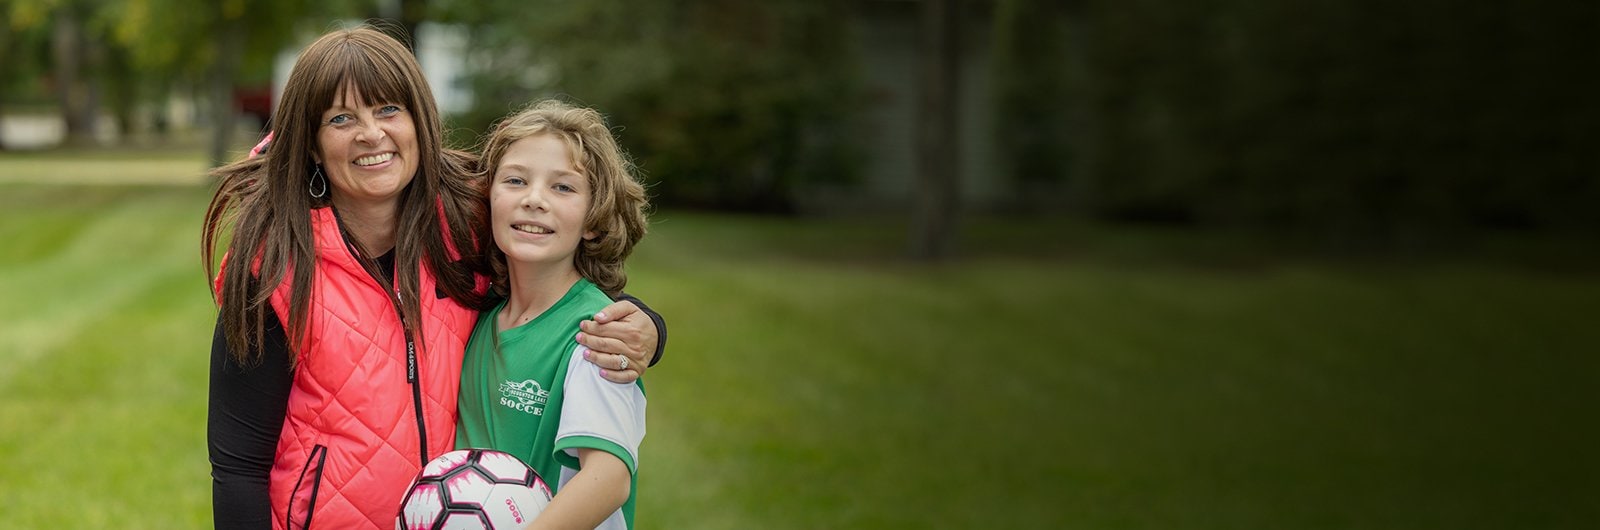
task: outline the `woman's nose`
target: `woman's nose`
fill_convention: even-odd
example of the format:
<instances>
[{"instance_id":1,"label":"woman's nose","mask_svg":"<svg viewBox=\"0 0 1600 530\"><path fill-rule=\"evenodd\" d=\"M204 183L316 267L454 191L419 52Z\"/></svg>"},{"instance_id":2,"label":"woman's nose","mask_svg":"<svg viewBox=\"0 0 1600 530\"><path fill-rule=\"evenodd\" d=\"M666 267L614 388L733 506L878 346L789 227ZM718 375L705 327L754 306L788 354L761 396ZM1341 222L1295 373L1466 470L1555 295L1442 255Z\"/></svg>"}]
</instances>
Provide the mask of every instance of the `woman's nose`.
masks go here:
<instances>
[{"instance_id":1,"label":"woman's nose","mask_svg":"<svg viewBox=\"0 0 1600 530\"><path fill-rule=\"evenodd\" d=\"M382 128L375 119L364 120L358 136L358 140L370 144L376 144L382 141L385 136Z\"/></svg>"}]
</instances>

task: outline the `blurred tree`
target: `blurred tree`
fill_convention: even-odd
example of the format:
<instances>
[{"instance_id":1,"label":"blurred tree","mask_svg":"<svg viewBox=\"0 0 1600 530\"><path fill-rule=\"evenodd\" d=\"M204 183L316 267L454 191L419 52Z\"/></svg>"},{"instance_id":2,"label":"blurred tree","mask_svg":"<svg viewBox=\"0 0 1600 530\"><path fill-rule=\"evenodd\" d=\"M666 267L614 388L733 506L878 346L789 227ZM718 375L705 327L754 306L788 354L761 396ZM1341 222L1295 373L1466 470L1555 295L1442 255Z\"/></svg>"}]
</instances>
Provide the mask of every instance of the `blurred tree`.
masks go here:
<instances>
[{"instance_id":1,"label":"blurred tree","mask_svg":"<svg viewBox=\"0 0 1600 530\"><path fill-rule=\"evenodd\" d=\"M1077 0L996 0L992 44L995 109L994 132L1004 171L1010 175L1018 201L1026 210L1059 211L1066 200L1067 181L1072 168L1092 153L1080 146L1072 145L1069 135L1074 124L1082 126L1082 120L1073 115L1082 111L1083 87L1070 83L1072 74L1081 78L1084 66L1083 45L1069 45L1069 36L1082 40L1081 13L1084 2ZM1081 29L1075 34L1068 28L1075 23Z\"/></svg>"},{"instance_id":2,"label":"blurred tree","mask_svg":"<svg viewBox=\"0 0 1600 530\"><path fill-rule=\"evenodd\" d=\"M7 0L1 4L8 21L0 35L0 73L6 74L0 93L33 73L9 74L31 63L12 57L25 52L34 26L46 26L51 54L50 76L67 127L69 144L89 142L103 97L127 137L140 104L155 101L159 107L173 90L199 88L212 135L208 153L214 165L224 162L233 143L236 84L269 84L276 54L296 39L295 28L303 23L325 29L329 20L378 12L378 0L337 0L332 2L247 0ZM421 21L428 3L424 0L398 0L400 21L411 32Z\"/></svg>"},{"instance_id":3,"label":"blurred tree","mask_svg":"<svg viewBox=\"0 0 1600 530\"><path fill-rule=\"evenodd\" d=\"M99 63L99 54L93 49L87 22L95 5L92 0L60 0L54 3L52 16L53 24L52 31L53 81L65 127L65 144L79 146L92 144L98 107L98 80L90 74Z\"/></svg>"},{"instance_id":4,"label":"blurred tree","mask_svg":"<svg viewBox=\"0 0 1600 530\"><path fill-rule=\"evenodd\" d=\"M13 58L14 50L19 47L13 43L17 30L12 27L11 4L7 1L0 1L0 124L3 124L6 108L6 100L13 75L11 65L17 61ZM0 126L0 151L6 150L6 143L3 126Z\"/></svg>"},{"instance_id":5,"label":"blurred tree","mask_svg":"<svg viewBox=\"0 0 1600 530\"><path fill-rule=\"evenodd\" d=\"M850 143L852 110L860 102L847 24L848 0L778 0L756 3L733 0L689 0L673 2L495 0L486 2L440 2L441 15L472 27L470 48L481 52L471 58L476 104L458 125L480 132L492 121L539 97L560 94L603 111L619 128L619 138L643 166L653 193L662 203L752 211L785 212L795 209L794 188L800 182L851 182L857 177L856 148Z\"/></svg>"},{"instance_id":6,"label":"blurred tree","mask_svg":"<svg viewBox=\"0 0 1600 530\"><path fill-rule=\"evenodd\" d=\"M48 3L35 1L0 0L0 107L18 101L39 102L53 98L40 80L49 69L50 57L51 23L50 19L51 7ZM6 108L0 108L0 117L5 116ZM0 141L0 149L4 148L4 143Z\"/></svg>"},{"instance_id":7,"label":"blurred tree","mask_svg":"<svg viewBox=\"0 0 1600 530\"><path fill-rule=\"evenodd\" d=\"M1272 227L1310 234L1337 245L1389 249L1444 244L1455 234L1483 226L1600 230L1600 215L1582 205L1600 200L1600 161L1589 146L1600 139L1600 104L1591 96L1600 85L1571 51L1597 48L1600 3L1558 1L1464 4L1442 0L1394 3L1380 0L1263 2L1255 0L1092 0L1084 2L1086 71L1069 83L1084 94L1087 119L1075 151L1094 151L1082 173L1095 210L1111 218Z\"/></svg>"},{"instance_id":8,"label":"blurred tree","mask_svg":"<svg viewBox=\"0 0 1600 530\"><path fill-rule=\"evenodd\" d=\"M232 143L236 115L233 98L234 80L238 73L238 67L244 53L248 30L245 1L234 0L207 4L212 9L207 9L211 24L210 42L212 53L206 90L210 104L211 127L213 136L210 145L208 158L212 166L220 166L228 161L228 150ZM260 6L269 11L273 11L272 6Z\"/></svg>"},{"instance_id":9,"label":"blurred tree","mask_svg":"<svg viewBox=\"0 0 1600 530\"><path fill-rule=\"evenodd\" d=\"M171 78L203 86L212 136L208 150L209 159L214 165L226 162L235 126L234 88L240 80L269 81L275 55L294 40L296 25L304 20L323 25L328 17L353 12L365 2L312 2L308 0L225 0L218 2L203 0L128 0L107 11L116 22L113 31L118 41L127 45L129 59L137 71L154 75L155 94L165 94Z\"/></svg>"},{"instance_id":10,"label":"blurred tree","mask_svg":"<svg viewBox=\"0 0 1600 530\"><path fill-rule=\"evenodd\" d=\"M429 12L429 0L398 0L400 5L398 19L408 37L408 41L413 50L417 50L419 34L418 29L421 23L426 20Z\"/></svg>"},{"instance_id":11,"label":"blurred tree","mask_svg":"<svg viewBox=\"0 0 1600 530\"><path fill-rule=\"evenodd\" d=\"M434 9L429 0L375 0L368 5L360 7L356 11L365 13L369 21L376 22L378 28L405 44L415 52L421 46L418 28L422 23L428 21Z\"/></svg>"},{"instance_id":12,"label":"blurred tree","mask_svg":"<svg viewBox=\"0 0 1600 530\"><path fill-rule=\"evenodd\" d=\"M31 28L48 27L49 68L47 78L65 127L65 144L70 145L93 145L96 141L96 130L103 100L109 99L122 127L127 126L124 83L133 77L124 60L126 49L109 38L109 25L101 13L118 5L102 0L54 0L56 1L11 2L7 7L8 17L13 17L21 24L6 31L20 31L20 44L27 45ZM31 79L43 72L18 70L17 77Z\"/></svg>"},{"instance_id":13,"label":"blurred tree","mask_svg":"<svg viewBox=\"0 0 1600 530\"><path fill-rule=\"evenodd\" d=\"M912 255L920 259L935 260L948 256L952 251L958 226L960 195L958 122L960 65L960 46L959 27L961 4L960 0L923 0L920 12L920 30L918 52L919 90L917 96L918 135L916 145L916 180L912 195L914 203L910 238Z\"/></svg>"},{"instance_id":14,"label":"blurred tree","mask_svg":"<svg viewBox=\"0 0 1600 530\"><path fill-rule=\"evenodd\" d=\"M17 23L13 14L14 2L7 0L0 0L0 121L6 116L6 103L9 95L12 91L15 80L21 78L17 73L23 46L21 35L24 29L21 24ZM6 149L3 127L0 127L0 150Z\"/></svg>"},{"instance_id":15,"label":"blurred tree","mask_svg":"<svg viewBox=\"0 0 1600 530\"><path fill-rule=\"evenodd\" d=\"M118 130L117 139L124 140L130 138L133 132L135 107L141 101L142 86L141 77L151 77L138 70L132 59L132 50L128 43L116 38L116 31L123 9L123 3L101 0L79 0L82 10L78 24L83 41L87 62L79 66L86 66L81 76L90 89L90 105L70 112L83 114L76 118L87 122L88 133L93 134L103 105L109 110Z\"/></svg>"}]
</instances>

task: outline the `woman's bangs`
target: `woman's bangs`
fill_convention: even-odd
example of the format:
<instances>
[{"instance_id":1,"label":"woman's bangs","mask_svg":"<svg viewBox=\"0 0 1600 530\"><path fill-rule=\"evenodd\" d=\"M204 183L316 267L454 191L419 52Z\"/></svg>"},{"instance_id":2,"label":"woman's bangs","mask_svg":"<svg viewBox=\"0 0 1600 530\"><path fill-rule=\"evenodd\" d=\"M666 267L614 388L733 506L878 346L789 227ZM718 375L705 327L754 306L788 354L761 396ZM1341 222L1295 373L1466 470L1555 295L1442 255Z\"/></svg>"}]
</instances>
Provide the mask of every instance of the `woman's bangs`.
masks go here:
<instances>
[{"instance_id":1,"label":"woman's bangs","mask_svg":"<svg viewBox=\"0 0 1600 530\"><path fill-rule=\"evenodd\" d=\"M333 81L328 97L328 106L343 99L345 90L354 87L360 96L360 104L367 106L383 103L401 104L409 107L412 103L410 95L411 91L398 65L376 60L376 51L351 43L344 46L334 71L340 72Z\"/></svg>"}]
</instances>

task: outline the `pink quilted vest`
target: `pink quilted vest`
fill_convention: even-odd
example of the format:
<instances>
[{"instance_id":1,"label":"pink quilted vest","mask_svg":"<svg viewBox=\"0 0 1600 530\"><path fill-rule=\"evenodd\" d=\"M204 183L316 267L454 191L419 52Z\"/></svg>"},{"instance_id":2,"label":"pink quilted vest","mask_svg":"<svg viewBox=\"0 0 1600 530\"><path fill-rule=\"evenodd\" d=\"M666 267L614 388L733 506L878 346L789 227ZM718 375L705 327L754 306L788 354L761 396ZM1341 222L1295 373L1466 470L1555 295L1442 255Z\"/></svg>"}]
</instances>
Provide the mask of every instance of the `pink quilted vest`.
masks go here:
<instances>
[{"instance_id":1,"label":"pink quilted vest","mask_svg":"<svg viewBox=\"0 0 1600 530\"><path fill-rule=\"evenodd\" d=\"M437 293L432 275L423 266L420 287L423 336L415 343L416 384L408 382L408 342L390 296L364 269L347 248L331 209L311 210L316 259L306 336L298 355L284 426L280 435L269 487L275 528L392 528L405 489L425 461L421 441L425 440L428 460L453 448L458 387L464 349L477 313ZM287 319L290 290L287 282L277 288L270 300L281 319ZM416 414L420 399L421 419Z\"/></svg>"}]
</instances>

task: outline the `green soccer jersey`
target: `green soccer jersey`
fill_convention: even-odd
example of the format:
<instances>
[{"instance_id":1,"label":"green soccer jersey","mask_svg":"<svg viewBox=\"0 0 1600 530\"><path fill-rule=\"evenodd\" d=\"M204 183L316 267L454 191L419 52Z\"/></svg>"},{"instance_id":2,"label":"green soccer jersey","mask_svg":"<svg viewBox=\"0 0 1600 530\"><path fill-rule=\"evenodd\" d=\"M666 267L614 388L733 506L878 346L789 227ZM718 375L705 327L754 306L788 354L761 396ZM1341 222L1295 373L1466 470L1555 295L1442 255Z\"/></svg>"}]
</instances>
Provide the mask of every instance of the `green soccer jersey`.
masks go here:
<instances>
[{"instance_id":1,"label":"green soccer jersey","mask_svg":"<svg viewBox=\"0 0 1600 530\"><path fill-rule=\"evenodd\" d=\"M513 454L531 465L556 493L577 472L577 448L605 450L623 461L632 473L630 496L599 528L632 528L637 488L638 449L645 430L645 400L642 383L616 385L600 377L598 367L582 359L583 348L575 341L580 323L611 303L610 299L590 282L581 278L556 304L526 324L495 334L497 318L506 302L480 315L465 353L458 405L456 448L490 448Z\"/></svg>"}]
</instances>

